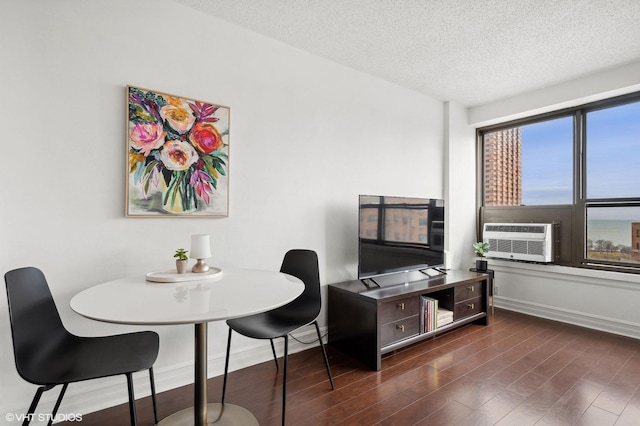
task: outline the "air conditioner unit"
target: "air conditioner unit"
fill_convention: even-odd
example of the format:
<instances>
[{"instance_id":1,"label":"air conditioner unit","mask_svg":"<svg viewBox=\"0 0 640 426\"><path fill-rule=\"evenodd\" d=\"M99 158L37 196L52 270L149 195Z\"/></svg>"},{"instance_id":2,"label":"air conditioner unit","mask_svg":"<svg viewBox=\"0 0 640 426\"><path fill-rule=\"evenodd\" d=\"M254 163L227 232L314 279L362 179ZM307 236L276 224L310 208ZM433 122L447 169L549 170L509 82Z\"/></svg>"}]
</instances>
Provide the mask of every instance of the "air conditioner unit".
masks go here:
<instances>
[{"instance_id":1,"label":"air conditioner unit","mask_svg":"<svg viewBox=\"0 0 640 426\"><path fill-rule=\"evenodd\" d=\"M483 227L483 241L489 243L489 250L487 257L539 262L554 262L553 243L553 238L554 224L548 223L485 223Z\"/></svg>"}]
</instances>

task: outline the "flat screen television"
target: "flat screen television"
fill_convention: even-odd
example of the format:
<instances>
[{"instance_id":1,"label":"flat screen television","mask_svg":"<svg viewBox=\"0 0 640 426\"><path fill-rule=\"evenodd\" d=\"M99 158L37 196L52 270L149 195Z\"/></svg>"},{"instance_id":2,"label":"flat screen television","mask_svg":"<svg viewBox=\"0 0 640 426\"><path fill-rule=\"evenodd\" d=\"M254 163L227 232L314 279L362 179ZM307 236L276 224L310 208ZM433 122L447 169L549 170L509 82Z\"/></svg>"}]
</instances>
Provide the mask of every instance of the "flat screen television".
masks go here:
<instances>
[{"instance_id":1,"label":"flat screen television","mask_svg":"<svg viewBox=\"0 0 640 426\"><path fill-rule=\"evenodd\" d=\"M445 204L443 199L386 196L359 195L359 251L358 278L363 279L403 272L423 270L444 265L444 256Z\"/></svg>"}]
</instances>

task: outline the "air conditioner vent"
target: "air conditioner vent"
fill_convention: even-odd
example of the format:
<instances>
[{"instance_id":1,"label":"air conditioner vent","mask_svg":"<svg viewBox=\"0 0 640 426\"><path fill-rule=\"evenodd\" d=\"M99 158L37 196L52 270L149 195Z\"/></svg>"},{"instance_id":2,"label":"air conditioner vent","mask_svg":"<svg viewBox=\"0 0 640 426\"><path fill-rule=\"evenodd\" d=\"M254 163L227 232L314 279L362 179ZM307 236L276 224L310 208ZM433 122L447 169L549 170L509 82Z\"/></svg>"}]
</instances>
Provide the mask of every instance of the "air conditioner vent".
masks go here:
<instances>
[{"instance_id":1,"label":"air conditioner vent","mask_svg":"<svg viewBox=\"0 0 640 426\"><path fill-rule=\"evenodd\" d=\"M484 224L483 235L483 241L489 243L489 250L488 257L545 262L553 262L552 244L553 240L553 224L520 224L498 223L488 223Z\"/></svg>"},{"instance_id":2,"label":"air conditioner vent","mask_svg":"<svg viewBox=\"0 0 640 426\"><path fill-rule=\"evenodd\" d=\"M535 255L543 256L544 254L544 243L541 241L531 241L527 244L529 248L528 253Z\"/></svg>"},{"instance_id":3,"label":"air conditioner vent","mask_svg":"<svg viewBox=\"0 0 640 426\"><path fill-rule=\"evenodd\" d=\"M527 254L528 252L528 243L527 241L519 240L513 240L512 245L512 251L515 253Z\"/></svg>"},{"instance_id":4,"label":"air conditioner vent","mask_svg":"<svg viewBox=\"0 0 640 426\"><path fill-rule=\"evenodd\" d=\"M513 232L534 233L545 234L545 227L543 226L529 224L525 225L507 224L485 224L485 231L494 232Z\"/></svg>"}]
</instances>

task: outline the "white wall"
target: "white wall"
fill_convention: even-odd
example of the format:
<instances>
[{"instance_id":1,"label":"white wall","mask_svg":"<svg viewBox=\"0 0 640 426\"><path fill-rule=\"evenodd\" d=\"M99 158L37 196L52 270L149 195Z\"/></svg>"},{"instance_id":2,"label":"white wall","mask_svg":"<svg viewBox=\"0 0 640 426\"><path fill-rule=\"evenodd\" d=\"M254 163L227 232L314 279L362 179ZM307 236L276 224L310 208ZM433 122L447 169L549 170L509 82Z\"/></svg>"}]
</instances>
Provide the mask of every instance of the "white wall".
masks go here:
<instances>
[{"instance_id":1,"label":"white wall","mask_svg":"<svg viewBox=\"0 0 640 426\"><path fill-rule=\"evenodd\" d=\"M447 254L452 257L450 264L453 269L468 268L474 251L472 247L473 242L477 241L476 228L476 187L474 183L476 178L475 129L467 124L467 108L454 102L445 102L445 139L446 143L445 156L445 188L447 204L446 215L447 232L446 245Z\"/></svg>"},{"instance_id":2,"label":"white wall","mask_svg":"<svg viewBox=\"0 0 640 426\"><path fill-rule=\"evenodd\" d=\"M548 265L523 264L496 260L490 261L489 266L496 271L496 306L534 315L633 337L640 338L640 275L624 274ZM469 122L476 127L502 122L521 117L578 105L640 90L640 61L511 98L469 109Z\"/></svg>"},{"instance_id":3,"label":"white wall","mask_svg":"<svg viewBox=\"0 0 640 426\"><path fill-rule=\"evenodd\" d=\"M1 221L0 271L34 264L45 272L65 324L75 333L89 335L129 331L137 328L97 323L77 316L69 308L70 297L91 285L125 276L170 268L174 249L188 244L191 233L210 233L213 246L213 264L225 267L278 268L285 250L296 247L313 248L319 253L323 285L356 277L357 194L362 193L444 197L444 118L443 103L300 51L166 0L30 0L1 0L3 24L0 28L0 119L3 173ZM225 105L231 108L230 157L230 217L222 219L137 219L124 217L125 149L125 88L127 84ZM192 381L192 329L188 326L156 327L162 338L156 369L159 391ZM21 380L14 369L5 293L0 291L0 414L25 411L36 387ZM60 413L87 412L127 400L123 378L95 381L70 387ZM269 344L234 338L233 368L270 358ZM210 375L221 374L227 328L223 322L210 325ZM140 375L136 394L149 394L145 375ZM44 394L43 411L50 410L55 393Z\"/></svg>"}]
</instances>

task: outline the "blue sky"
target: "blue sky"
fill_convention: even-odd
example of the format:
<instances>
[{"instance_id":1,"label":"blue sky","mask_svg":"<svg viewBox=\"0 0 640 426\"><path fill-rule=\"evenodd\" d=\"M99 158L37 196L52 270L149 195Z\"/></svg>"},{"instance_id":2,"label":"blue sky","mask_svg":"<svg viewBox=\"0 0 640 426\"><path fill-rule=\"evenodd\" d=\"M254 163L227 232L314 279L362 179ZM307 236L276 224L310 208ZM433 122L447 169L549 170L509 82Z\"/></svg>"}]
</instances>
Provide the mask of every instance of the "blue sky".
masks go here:
<instances>
[{"instance_id":1,"label":"blue sky","mask_svg":"<svg viewBox=\"0 0 640 426\"><path fill-rule=\"evenodd\" d=\"M588 157L587 170L588 174L587 189L589 198L628 197L640 197L640 101L632 104L587 113ZM572 204L573 117L566 117L522 127L523 155L523 205L565 204Z\"/></svg>"},{"instance_id":2,"label":"blue sky","mask_svg":"<svg viewBox=\"0 0 640 426\"><path fill-rule=\"evenodd\" d=\"M593 112L587 114L587 156L588 160L587 167L588 176L587 187L587 197L592 198L623 197L640 197L640 103L635 103Z\"/></svg>"},{"instance_id":3,"label":"blue sky","mask_svg":"<svg viewBox=\"0 0 640 426\"><path fill-rule=\"evenodd\" d=\"M566 117L522 127L523 195L523 204L528 205L563 204L569 204L573 203L572 192L573 180L572 176L573 146L573 117Z\"/></svg>"}]
</instances>

